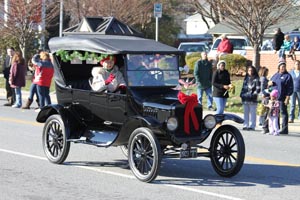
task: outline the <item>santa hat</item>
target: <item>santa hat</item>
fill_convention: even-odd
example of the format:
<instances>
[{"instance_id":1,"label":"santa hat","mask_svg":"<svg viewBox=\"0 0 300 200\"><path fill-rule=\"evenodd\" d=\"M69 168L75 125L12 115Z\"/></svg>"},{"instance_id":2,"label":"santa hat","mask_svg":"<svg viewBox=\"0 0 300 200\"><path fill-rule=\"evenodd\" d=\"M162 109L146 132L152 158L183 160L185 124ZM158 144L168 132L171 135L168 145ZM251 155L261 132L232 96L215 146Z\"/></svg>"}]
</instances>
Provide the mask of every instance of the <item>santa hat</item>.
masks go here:
<instances>
[{"instance_id":1,"label":"santa hat","mask_svg":"<svg viewBox=\"0 0 300 200\"><path fill-rule=\"evenodd\" d=\"M116 60L116 57L112 55L110 55L104 58L100 61L100 63L102 66L104 62L108 60L113 60L115 64Z\"/></svg>"},{"instance_id":2,"label":"santa hat","mask_svg":"<svg viewBox=\"0 0 300 200\"><path fill-rule=\"evenodd\" d=\"M278 90L274 89L276 90L272 90L272 92L270 94L271 97L273 97L277 98L278 96Z\"/></svg>"}]
</instances>

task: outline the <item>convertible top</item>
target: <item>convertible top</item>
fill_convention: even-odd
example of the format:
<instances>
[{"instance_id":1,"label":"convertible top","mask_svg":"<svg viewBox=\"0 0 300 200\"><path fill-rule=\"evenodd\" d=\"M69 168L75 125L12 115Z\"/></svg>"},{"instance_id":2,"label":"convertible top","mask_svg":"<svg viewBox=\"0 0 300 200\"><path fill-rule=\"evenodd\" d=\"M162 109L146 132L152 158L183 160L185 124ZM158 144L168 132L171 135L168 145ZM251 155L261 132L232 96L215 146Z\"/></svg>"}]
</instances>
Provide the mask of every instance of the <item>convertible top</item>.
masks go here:
<instances>
[{"instance_id":1,"label":"convertible top","mask_svg":"<svg viewBox=\"0 0 300 200\"><path fill-rule=\"evenodd\" d=\"M114 54L124 54L129 53L133 54L138 53L158 53L162 54L167 53L179 54L183 54L184 52L173 47L157 42L153 40L142 38L134 36L106 35L90 34L84 34L76 34L63 37L55 37L50 39L49 43L49 47L52 53L54 53L60 50L79 50L93 52L97 53Z\"/></svg>"}]
</instances>

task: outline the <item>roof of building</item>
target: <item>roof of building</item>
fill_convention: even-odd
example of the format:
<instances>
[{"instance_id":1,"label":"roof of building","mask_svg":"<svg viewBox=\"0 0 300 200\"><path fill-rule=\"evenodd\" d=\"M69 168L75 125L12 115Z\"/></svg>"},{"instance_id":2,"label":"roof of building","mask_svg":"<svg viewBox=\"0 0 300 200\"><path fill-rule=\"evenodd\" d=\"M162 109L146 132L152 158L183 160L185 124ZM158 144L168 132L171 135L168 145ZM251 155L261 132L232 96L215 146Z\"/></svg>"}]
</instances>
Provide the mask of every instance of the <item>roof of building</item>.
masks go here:
<instances>
[{"instance_id":1,"label":"roof of building","mask_svg":"<svg viewBox=\"0 0 300 200\"><path fill-rule=\"evenodd\" d=\"M122 35L142 37L143 35L142 33L136 30L130 26L125 24L117 19L113 17L84 17L81 22L76 25L69 28L65 29L63 33L64 35L79 34L91 34L110 35Z\"/></svg>"}]
</instances>

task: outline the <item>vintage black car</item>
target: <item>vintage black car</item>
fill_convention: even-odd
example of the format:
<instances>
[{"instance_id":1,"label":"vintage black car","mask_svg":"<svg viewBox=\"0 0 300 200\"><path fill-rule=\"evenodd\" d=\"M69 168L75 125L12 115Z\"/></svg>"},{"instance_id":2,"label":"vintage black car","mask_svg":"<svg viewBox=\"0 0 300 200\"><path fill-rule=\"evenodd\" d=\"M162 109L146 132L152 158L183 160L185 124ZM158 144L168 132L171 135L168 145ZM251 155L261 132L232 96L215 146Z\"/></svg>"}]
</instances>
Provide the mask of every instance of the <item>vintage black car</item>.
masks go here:
<instances>
[{"instance_id":1,"label":"vintage black car","mask_svg":"<svg viewBox=\"0 0 300 200\"><path fill-rule=\"evenodd\" d=\"M58 103L46 106L38 113L37 122L44 123L43 136L43 147L45 154L49 161L59 164L63 163L68 155L71 142L93 145L99 147L119 146L127 157L131 171L140 181L149 182L154 180L158 174L162 158L169 157L187 158L201 156L209 157L213 167L218 174L225 177L230 177L235 175L239 172L243 165L245 154L245 147L243 138L239 130L233 125L227 125L215 126L227 119L241 124L244 120L232 114L214 115L210 114L203 117L203 111L200 105L191 108L196 115L196 120L199 126L195 129L195 122L191 117L185 118L187 104L179 103L178 96L179 91L175 89L180 78L178 59L182 52L174 48L155 41L132 35L109 35L96 32L80 32L84 23L80 24L63 37L52 38L49 42L49 47L53 56L53 61L55 72L55 80L57 99ZM99 65L99 59L108 55L113 55L117 56L117 62L126 82L126 91L122 93L105 91L101 92L92 91L89 83L92 68ZM200 144L211 135L210 147L205 147ZM189 123L189 128L187 132L185 123ZM206 151L199 151L200 147Z\"/></svg>"}]
</instances>

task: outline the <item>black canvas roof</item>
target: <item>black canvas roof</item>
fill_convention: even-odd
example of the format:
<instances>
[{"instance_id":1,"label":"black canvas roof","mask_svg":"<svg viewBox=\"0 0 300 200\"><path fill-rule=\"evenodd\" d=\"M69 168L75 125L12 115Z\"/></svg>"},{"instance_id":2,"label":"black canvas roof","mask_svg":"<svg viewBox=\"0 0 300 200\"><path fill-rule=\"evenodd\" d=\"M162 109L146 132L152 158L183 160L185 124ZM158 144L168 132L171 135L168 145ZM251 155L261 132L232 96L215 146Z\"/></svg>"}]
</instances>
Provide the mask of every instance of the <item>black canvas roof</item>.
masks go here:
<instances>
[{"instance_id":1,"label":"black canvas roof","mask_svg":"<svg viewBox=\"0 0 300 200\"><path fill-rule=\"evenodd\" d=\"M59 37L51 38L49 42L49 47L52 53L56 52L59 50L77 50L93 52L98 53L115 54L138 53L169 53L180 54L185 53L173 47L172 47L153 40L132 36L105 35L83 35L77 34L63 37Z\"/></svg>"}]
</instances>

